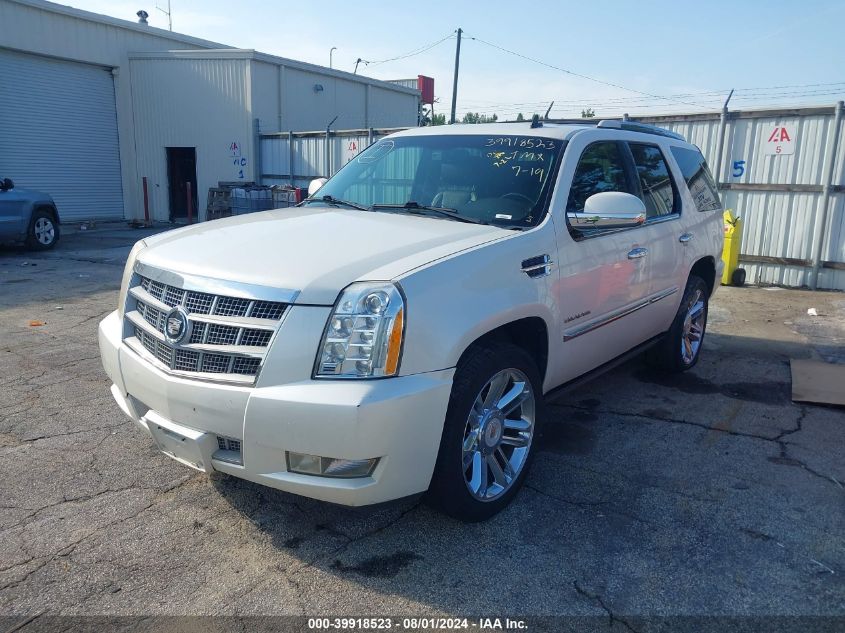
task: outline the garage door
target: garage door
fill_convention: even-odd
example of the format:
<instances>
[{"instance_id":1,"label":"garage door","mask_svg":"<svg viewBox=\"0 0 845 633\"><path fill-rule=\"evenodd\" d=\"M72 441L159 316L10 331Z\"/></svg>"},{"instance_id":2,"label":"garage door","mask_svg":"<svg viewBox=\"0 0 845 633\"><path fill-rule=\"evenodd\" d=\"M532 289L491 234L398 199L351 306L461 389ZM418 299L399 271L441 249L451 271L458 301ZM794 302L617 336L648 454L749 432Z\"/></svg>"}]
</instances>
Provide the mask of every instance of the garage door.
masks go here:
<instances>
[{"instance_id":1,"label":"garage door","mask_svg":"<svg viewBox=\"0 0 845 633\"><path fill-rule=\"evenodd\" d=\"M13 178L16 187L36 189L51 194L56 202L62 221L77 221L89 219L123 219L123 201L113 78L110 70L101 67L0 50L0 177Z\"/></svg>"}]
</instances>

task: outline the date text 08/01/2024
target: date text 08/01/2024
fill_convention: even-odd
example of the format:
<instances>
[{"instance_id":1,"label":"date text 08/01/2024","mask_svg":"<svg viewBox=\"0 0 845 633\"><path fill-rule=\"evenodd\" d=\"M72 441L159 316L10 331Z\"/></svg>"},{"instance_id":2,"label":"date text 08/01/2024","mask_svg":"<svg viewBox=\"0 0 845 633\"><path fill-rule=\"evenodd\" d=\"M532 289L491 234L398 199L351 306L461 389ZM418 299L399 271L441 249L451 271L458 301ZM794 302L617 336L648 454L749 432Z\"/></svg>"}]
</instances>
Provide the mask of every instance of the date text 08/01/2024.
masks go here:
<instances>
[{"instance_id":1,"label":"date text 08/01/2024","mask_svg":"<svg viewBox=\"0 0 845 633\"><path fill-rule=\"evenodd\" d=\"M476 619L462 618L408 617L404 618L378 617L356 617L352 618L308 618L308 630L387 630L395 628L402 630L467 630L471 629L486 630L524 630L528 628L525 620L506 618L480 618Z\"/></svg>"}]
</instances>

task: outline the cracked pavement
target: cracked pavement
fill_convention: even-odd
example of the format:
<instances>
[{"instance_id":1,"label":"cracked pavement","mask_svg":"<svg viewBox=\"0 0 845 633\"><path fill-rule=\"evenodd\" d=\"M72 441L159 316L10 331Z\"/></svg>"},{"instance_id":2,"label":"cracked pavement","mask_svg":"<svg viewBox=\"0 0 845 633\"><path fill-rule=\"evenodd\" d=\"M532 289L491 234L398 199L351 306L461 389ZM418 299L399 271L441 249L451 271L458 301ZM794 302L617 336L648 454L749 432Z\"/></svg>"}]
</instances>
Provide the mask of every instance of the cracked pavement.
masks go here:
<instances>
[{"instance_id":1,"label":"cracked pavement","mask_svg":"<svg viewBox=\"0 0 845 633\"><path fill-rule=\"evenodd\" d=\"M97 352L97 321L116 307L122 265L132 243L146 232L109 228L67 234L55 252L36 254L0 247L0 614L203 615L328 614L339 615L554 615L603 616L612 627L632 631L637 617L652 615L845 615L845 410L790 403L790 357L845 362L845 298L842 294L754 288L722 288L714 299L701 363L689 374L669 377L653 374L637 359L549 403L550 419L528 482L511 507L487 523L466 525L444 518L414 499L369 509L348 509L301 498L228 477L197 474L153 450L150 439L125 418L112 400ZM816 307L820 317L807 317L807 307Z\"/></svg>"}]
</instances>

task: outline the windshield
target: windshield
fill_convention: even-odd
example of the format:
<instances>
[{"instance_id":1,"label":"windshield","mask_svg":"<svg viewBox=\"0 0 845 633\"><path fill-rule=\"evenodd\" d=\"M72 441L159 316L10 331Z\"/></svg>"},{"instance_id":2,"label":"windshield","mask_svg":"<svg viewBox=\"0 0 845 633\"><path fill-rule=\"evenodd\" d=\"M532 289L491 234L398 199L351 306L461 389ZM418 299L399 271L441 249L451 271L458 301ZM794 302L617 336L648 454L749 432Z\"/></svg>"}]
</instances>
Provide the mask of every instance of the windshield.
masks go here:
<instances>
[{"instance_id":1,"label":"windshield","mask_svg":"<svg viewBox=\"0 0 845 633\"><path fill-rule=\"evenodd\" d=\"M519 135L444 135L402 136L381 140L354 158L310 198L313 202L342 201L347 207L355 205L376 211L418 213L433 206L441 212L434 217L459 216L468 220L515 228L523 228L537 225L545 215L549 192L565 142L561 140Z\"/></svg>"}]
</instances>

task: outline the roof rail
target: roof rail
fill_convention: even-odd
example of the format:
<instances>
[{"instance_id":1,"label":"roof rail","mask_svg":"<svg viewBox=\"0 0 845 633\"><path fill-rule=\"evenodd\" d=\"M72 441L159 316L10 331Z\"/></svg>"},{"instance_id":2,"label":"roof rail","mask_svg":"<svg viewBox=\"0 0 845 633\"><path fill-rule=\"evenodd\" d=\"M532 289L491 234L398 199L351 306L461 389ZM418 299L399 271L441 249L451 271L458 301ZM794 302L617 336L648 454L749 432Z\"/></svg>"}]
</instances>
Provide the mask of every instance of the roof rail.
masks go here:
<instances>
[{"instance_id":1,"label":"roof rail","mask_svg":"<svg viewBox=\"0 0 845 633\"><path fill-rule=\"evenodd\" d=\"M597 125L598 128L615 129L658 135L683 141L687 141L683 136L679 134L666 129L651 125L629 121L624 121L607 119L599 121Z\"/></svg>"}]
</instances>

